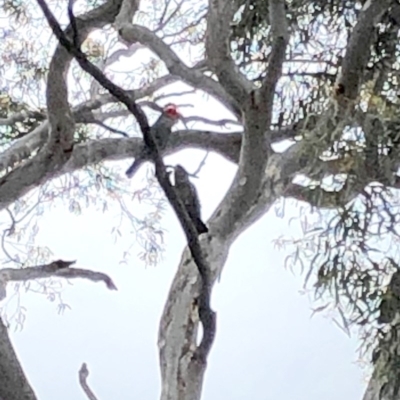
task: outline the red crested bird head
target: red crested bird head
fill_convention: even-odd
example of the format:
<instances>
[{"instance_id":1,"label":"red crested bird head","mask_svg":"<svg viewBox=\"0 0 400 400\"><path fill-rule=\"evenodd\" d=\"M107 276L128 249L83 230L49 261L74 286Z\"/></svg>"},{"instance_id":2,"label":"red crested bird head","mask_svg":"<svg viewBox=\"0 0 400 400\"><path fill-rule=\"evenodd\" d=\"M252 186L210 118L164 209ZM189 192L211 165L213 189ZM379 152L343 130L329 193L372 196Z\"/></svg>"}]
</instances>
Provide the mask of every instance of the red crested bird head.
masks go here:
<instances>
[{"instance_id":1,"label":"red crested bird head","mask_svg":"<svg viewBox=\"0 0 400 400\"><path fill-rule=\"evenodd\" d=\"M175 105L171 103L169 104L167 104L163 109L163 113L172 119L178 119L182 117L180 113L178 111L176 105Z\"/></svg>"}]
</instances>

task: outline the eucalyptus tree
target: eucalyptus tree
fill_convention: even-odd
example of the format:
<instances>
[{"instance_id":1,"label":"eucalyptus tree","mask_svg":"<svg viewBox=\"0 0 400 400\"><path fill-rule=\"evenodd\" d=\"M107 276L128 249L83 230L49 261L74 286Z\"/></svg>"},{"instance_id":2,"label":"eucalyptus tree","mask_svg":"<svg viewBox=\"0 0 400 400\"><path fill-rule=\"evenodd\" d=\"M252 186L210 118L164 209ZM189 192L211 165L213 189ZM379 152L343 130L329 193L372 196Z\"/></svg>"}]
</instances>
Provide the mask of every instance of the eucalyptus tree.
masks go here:
<instances>
[{"instance_id":1,"label":"eucalyptus tree","mask_svg":"<svg viewBox=\"0 0 400 400\"><path fill-rule=\"evenodd\" d=\"M3 1L3 9L13 21L2 30L1 132L2 136L0 206L10 216L12 224L4 229L4 235L16 234L18 213L39 212L29 196L36 192L38 204L55 200L54 181L63 177L77 183L64 192L72 211L81 207L74 190L80 190L81 197L106 205L110 195L121 196L121 178L108 162L140 156L146 146L155 165L156 178L150 186L152 199L160 195L156 180L177 214L188 239L161 318L158 343L162 381L161 399L199 399L218 319L209 302L213 284L222 271L230 248L238 237L277 204L284 208L285 198L305 203L301 216L305 237L293 243L277 238L277 244L296 246L287 261L307 269L305 284L313 288L320 310L330 308L340 316L343 330L360 329L366 354L372 356L374 371L364 400L397 399L399 395L397 353L399 288L397 283L399 183L398 168L400 114L398 110L400 4L394 0L343 1L339 0L245 0L159 1L119 0L61 5L40 0L24 5ZM227 193L207 223L208 232L199 236L169 180L161 157L190 147L214 152L237 164L237 172ZM213 121L205 114L190 119L216 126L214 130L184 129L173 132L165 148L159 149L150 131L144 107L160 110L159 100L168 98L168 85L180 82L215 99L232 114L229 120ZM32 265L31 259L13 260L16 266L1 271L2 298L10 281L25 281L52 276L85 278L104 281L111 290L115 287L108 276L71 267L63 260ZM0 397L8 400L36 398L15 357L4 324L1 328ZM134 60L147 48L148 63L124 74L110 74L110 66L120 64L123 56ZM47 42L52 32L55 49L31 39L39 15L47 25L40 24ZM112 125L123 120L128 132L136 119L139 135L134 138ZM157 237L145 230L143 239L159 247ZM87 368L81 367L82 388L91 396L86 383ZM222 132L225 123L237 127L236 131ZM36 259L45 260L48 254L38 249ZM80 182L76 174L86 174L89 184ZM122 212L136 224L135 218L122 206ZM203 327L200 344L197 339L199 324Z\"/></svg>"}]
</instances>

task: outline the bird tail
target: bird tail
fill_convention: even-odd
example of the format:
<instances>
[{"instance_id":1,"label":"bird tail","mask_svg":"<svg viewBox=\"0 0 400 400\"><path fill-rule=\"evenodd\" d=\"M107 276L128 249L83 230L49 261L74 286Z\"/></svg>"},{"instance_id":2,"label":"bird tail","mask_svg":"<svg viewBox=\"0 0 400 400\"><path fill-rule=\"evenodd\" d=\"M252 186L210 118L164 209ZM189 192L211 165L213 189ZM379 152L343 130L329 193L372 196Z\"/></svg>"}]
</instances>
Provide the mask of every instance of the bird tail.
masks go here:
<instances>
[{"instance_id":1,"label":"bird tail","mask_svg":"<svg viewBox=\"0 0 400 400\"><path fill-rule=\"evenodd\" d=\"M197 218L196 223L195 225L199 235L208 232L208 228L200 218Z\"/></svg>"},{"instance_id":2,"label":"bird tail","mask_svg":"<svg viewBox=\"0 0 400 400\"><path fill-rule=\"evenodd\" d=\"M133 176L137 171L143 163L143 160L141 159L135 159L131 166L127 169L126 174L126 175L128 178L132 178Z\"/></svg>"}]
</instances>

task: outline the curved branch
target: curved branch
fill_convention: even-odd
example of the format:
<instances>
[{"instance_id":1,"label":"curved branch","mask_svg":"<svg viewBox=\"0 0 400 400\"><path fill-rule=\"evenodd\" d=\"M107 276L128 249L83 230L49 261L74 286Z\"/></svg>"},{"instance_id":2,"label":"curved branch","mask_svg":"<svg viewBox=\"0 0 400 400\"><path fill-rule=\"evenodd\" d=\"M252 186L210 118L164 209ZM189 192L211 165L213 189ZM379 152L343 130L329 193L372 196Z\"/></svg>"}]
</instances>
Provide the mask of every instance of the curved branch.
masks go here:
<instances>
[{"instance_id":1,"label":"curved branch","mask_svg":"<svg viewBox=\"0 0 400 400\"><path fill-rule=\"evenodd\" d=\"M244 132L238 171L234 181L225 198L229 205L221 216L219 221L226 234L235 234L246 221L253 220L253 214L257 216L260 194L260 189L264 181L276 182L275 170L268 171L267 163L270 162L269 157L272 153L270 145L271 136L269 132L276 86L281 75L288 39L288 35L284 2L280 0L269 0L271 19L275 18L272 28L274 42L272 47L270 61L265 79L261 88L250 92L243 105L244 121ZM270 195L275 196L270 192L267 196L268 200Z\"/></svg>"},{"instance_id":2,"label":"curved branch","mask_svg":"<svg viewBox=\"0 0 400 400\"><path fill-rule=\"evenodd\" d=\"M22 122L25 120L30 118L35 119L38 121L46 119L45 118L45 114L41 112L37 111L25 110L21 110L23 111L16 112L6 118L0 118L0 126L3 126L12 125L18 122Z\"/></svg>"},{"instance_id":3,"label":"curved branch","mask_svg":"<svg viewBox=\"0 0 400 400\"><path fill-rule=\"evenodd\" d=\"M147 28L136 25L126 24L118 31L122 38L130 44L139 42L147 47L157 55L165 64L170 73L180 77L182 81L196 88L203 90L213 96L220 101L241 120L241 115L240 108L236 100L231 95L227 94L221 84L208 77L195 68L191 68L185 65L168 45L154 33Z\"/></svg>"},{"instance_id":4,"label":"curved branch","mask_svg":"<svg viewBox=\"0 0 400 400\"><path fill-rule=\"evenodd\" d=\"M19 268L6 268L0 269L1 298L0 299L1 301L6 295L6 286L8 282L17 281L26 281L34 279L40 279L59 276L67 279L80 278L87 279L96 282L103 281L109 290L117 290L117 289L111 278L106 274L85 269L71 268L69 267L76 262L74 261L70 262L68 261L58 260L49 264L48 264L31 267Z\"/></svg>"},{"instance_id":5,"label":"curved branch","mask_svg":"<svg viewBox=\"0 0 400 400\"><path fill-rule=\"evenodd\" d=\"M48 168L47 159L42 153L34 157L15 169L0 180L0 210L5 208L32 189L47 181L69 172L73 172L86 166L108 160L121 160L137 156L143 145L143 140L139 138L112 138L93 141L74 146L71 156L66 164L55 168ZM233 162L237 162L240 148L241 132L222 134L215 132L190 130L173 133L168 146L164 154L171 154L182 149L192 147L216 152Z\"/></svg>"},{"instance_id":6,"label":"curved branch","mask_svg":"<svg viewBox=\"0 0 400 400\"><path fill-rule=\"evenodd\" d=\"M82 388L89 400L98 400L94 393L89 386L87 382L87 379L89 375L89 371L87 367L86 363L83 363L80 370L79 371L79 381Z\"/></svg>"},{"instance_id":7,"label":"curved branch","mask_svg":"<svg viewBox=\"0 0 400 400\"><path fill-rule=\"evenodd\" d=\"M55 176L75 171L89 165L95 164L104 161L116 161L134 157L140 154L141 149L143 146L143 140L139 138L115 138L111 139L104 139L93 141L75 146L74 150L70 159L63 169L58 172ZM214 132L187 130L172 133L168 146L162 154L167 155L172 154L186 148L194 148L211 151L214 151L232 162L237 162L239 155L241 139L242 136L240 132L236 133L222 134ZM1 197L1 187L0 189L0 199Z\"/></svg>"},{"instance_id":8,"label":"curved branch","mask_svg":"<svg viewBox=\"0 0 400 400\"><path fill-rule=\"evenodd\" d=\"M243 104L249 92L255 88L253 84L241 73L235 64L230 54L229 41L232 21L236 11L235 6L235 1L231 0L213 0L209 2L209 7L207 17L206 50L208 62L212 69L216 74L220 83L231 96L236 100L237 104Z\"/></svg>"},{"instance_id":9,"label":"curved branch","mask_svg":"<svg viewBox=\"0 0 400 400\"><path fill-rule=\"evenodd\" d=\"M56 173L68 159L72 147L68 145L70 138L70 131L68 127L60 125L60 123L65 123L69 120L69 116L65 117L55 111L54 115L50 121L53 130L52 135L52 140L49 147L18 168L0 179L0 190L1 194L0 209L5 207L28 192L33 188L54 177ZM80 29L80 39L84 40L83 33L88 34L92 29L101 27L112 22L119 10L120 4L120 0L110 0L101 6L77 18L77 23ZM48 94L49 96L52 92L56 97L56 103L60 105L65 112L65 107L69 108L67 101L54 93L56 84L55 82ZM49 108L54 111L54 105L50 101ZM65 93L65 89L62 82L60 89ZM56 61L54 61L53 70L56 66ZM61 64L59 68L64 68ZM59 142L61 146L56 145Z\"/></svg>"},{"instance_id":10,"label":"curved branch","mask_svg":"<svg viewBox=\"0 0 400 400\"><path fill-rule=\"evenodd\" d=\"M138 156L143 145L143 139L136 138L111 138L96 140L74 146L70 159L65 165L50 172L41 179L42 169L42 164L37 162L38 156L20 166L0 180L0 210L3 209L33 188L48 180L53 179L65 173L71 173L84 167L106 161L116 161ZM163 154L168 155L187 148L193 148L215 152L230 161L237 164L239 159L241 144L243 135L241 131L228 133L198 130L180 130L172 133L168 145ZM285 136L295 136L297 131L294 127L287 130L271 132L271 138L275 135L280 139ZM28 187L24 187L28 182L36 182ZM83 119L82 114L77 120ZM31 136L36 139L39 137Z\"/></svg>"},{"instance_id":11,"label":"curved branch","mask_svg":"<svg viewBox=\"0 0 400 400\"><path fill-rule=\"evenodd\" d=\"M140 0L123 0L121 8L119 13L115 19L115 21L114 26L115 26L117 30L123 25L127 23L131 23L135 14L138 9L140 4Z\"/></svg>"},{"instance_id":12,"label":"curved branch","mask_svg":"<svg viewBox=\"0 0 400 400\"><path fill-rule=\"evenodd\" d=\"M48 139L49 121L44 121L41 125L11 145L10 147L0 154L0 173L8 168L13 168L15 164L27 159L31 154L39 148L45 145ZM78 106L73 108L73 116L76 123L89 123L93 121L92 111L106 104L113 103L117 101L114 97L107 93L99 96L96 98L83 103ZM127 91L128 95L134 100L140 99L151 95L158 90L168 85L177 81L177 77L170 75L166 75L155 80L142 88L135 89Z\"/></svg>"},{"instance_id":13,"label":"curved branch","mask_svg":"<svg viewBox=\"0 0 400 400\"><path fill-rule=\"evenodd\" d=\"M68 100L68 92L66 78L69 67L72 59L62 46L58 45L50 63L47 82L46 99L50 126L49 147L49 152L53 152L53 156L63 157L66 151L67 158L72 146L75 127L75 122L73 118L71 109ZM85 36L79 34L79 43L82 43ZM47 6L43 0L38 0L38 4Z\"/></svg>"},{"instance_id":14,"label":"curved branch","mask_svg":"<svg viewBox=\"0 0 400 400\"><path fill-rule=\"evenodd\" d=\"M46 95L50 127L50 135L48 147L49 152L53 153L62 151L61 154L66 162L73 145L74 129L74 119L68 101L68 92L66 80L66 75L73 57L64 47L62 44L58 44L57 48L50 63ZM84 15L74 19L74 27L70 26L66 29L64 35L67 37L76 35L77 45L81 45L91 31L112 22L121 8L121 0L113 2L108 2L96 9ZM37 0L46 18L53 17L47 6L44 0Z\"/></svg>"}]
</instances>

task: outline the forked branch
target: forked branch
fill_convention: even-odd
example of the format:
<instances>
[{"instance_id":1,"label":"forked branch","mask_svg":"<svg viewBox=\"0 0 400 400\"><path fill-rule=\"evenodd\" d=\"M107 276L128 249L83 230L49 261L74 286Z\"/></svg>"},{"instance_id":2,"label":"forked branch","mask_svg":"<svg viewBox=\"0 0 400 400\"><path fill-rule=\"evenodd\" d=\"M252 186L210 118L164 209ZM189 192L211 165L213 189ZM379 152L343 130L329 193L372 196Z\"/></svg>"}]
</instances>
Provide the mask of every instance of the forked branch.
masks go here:
<instances>
[{"instance_id":1,"label":"forked branch","mask_svg":"<svg viewBox=\"0 0 400 400\"><path fill-rule=\"evenodd\" d=\"M198 237L197 231L182 202L171 184L156 142L151 131L145 114L124 90L112 82L94 65L89 61L84 53L72 43L62 30L59 24L49 9L44 0L37 0L49 24L60 43L64 46L67 51L75 57L81 68L92 76L107 90L116 98L125 105L130 112L136 117L142 132L144 141L150 152L151 156L156 168L156 176L159 183L176 213L185 233L192 256L197 266L200 275L202 279L202 286L199 298L199 314L203 329L203 338L195 354L201 362L205 363L214 339L216 326L215 321L215 314L210 307L211 282L209 274L209 269L202 251Z\"/></svg>"}]
</instances>

